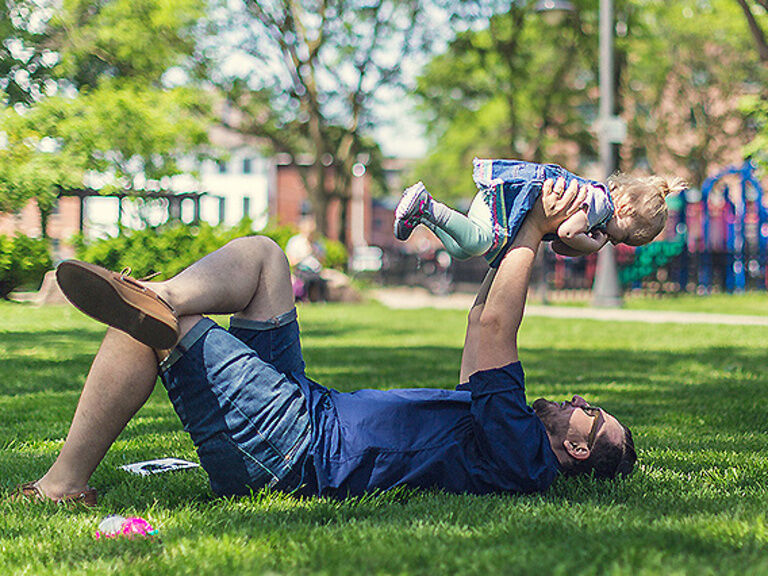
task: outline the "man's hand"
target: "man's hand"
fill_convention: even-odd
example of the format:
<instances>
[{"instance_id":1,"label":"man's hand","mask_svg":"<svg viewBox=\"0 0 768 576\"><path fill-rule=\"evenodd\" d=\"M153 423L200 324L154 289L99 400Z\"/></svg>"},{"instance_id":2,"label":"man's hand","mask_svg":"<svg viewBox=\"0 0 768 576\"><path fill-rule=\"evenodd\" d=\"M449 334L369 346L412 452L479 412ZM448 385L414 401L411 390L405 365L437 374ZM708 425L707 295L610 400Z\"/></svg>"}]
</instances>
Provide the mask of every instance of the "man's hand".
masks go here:
<instances>
[{"instance_id":1,"label":"man's hand","mask_svg":"<svg viewBox=\"0 0 768 576\"><path fill-rule=\"evenodd\" d=\"M587 185L579 187L576 181L572 180L569 186L565 190L565 178L558 178L556 182L549 178L543 183L541 197L537 201L530 215L535 222L542 234L553 233L563 221L580 210L587 197Z\"/></svg>"}]
</instances>

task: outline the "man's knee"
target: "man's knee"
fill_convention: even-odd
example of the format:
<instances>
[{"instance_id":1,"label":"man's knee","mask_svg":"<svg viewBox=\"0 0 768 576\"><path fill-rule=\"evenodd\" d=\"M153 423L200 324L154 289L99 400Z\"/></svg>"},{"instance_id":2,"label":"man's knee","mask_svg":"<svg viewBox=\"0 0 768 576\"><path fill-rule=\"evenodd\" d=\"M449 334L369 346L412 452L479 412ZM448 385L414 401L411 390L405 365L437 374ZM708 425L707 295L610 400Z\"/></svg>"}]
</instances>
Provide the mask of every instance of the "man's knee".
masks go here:
<instances>
[{"instance_id":1,"label":"man's knee","mask_svg":"<svg viewBox=\"0 0 768 576\"><path fill-rule=\"evenodd\" d=\"M255 235L235 239L229 242L228 246L236 250L244 255L269 267L288 267L287 259L283 251L275 241L266 236Z\"/></svg>"}]
</instances>

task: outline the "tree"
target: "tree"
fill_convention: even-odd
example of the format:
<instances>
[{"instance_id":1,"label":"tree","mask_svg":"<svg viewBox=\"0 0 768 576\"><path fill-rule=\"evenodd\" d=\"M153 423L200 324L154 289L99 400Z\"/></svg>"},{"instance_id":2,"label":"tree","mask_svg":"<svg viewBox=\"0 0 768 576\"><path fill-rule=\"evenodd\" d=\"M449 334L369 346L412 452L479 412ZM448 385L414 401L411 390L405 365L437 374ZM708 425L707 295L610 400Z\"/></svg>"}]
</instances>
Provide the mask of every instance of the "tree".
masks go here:
<instances>
[{"instance_id":1,"label":"tree","mask_svg":"<svg viewBox=\"0 0 768 576\"><path fill-rule=\"evenodd\" d=\"M746 0L736 0L742 10L747 21L750 33L757 49L757 53L761 63L768 64L768 41L766 40L765 25L765 14L768 10L768 0L755 0L751 3Z\"/></svg>"},{"instance_id":2,"label":"tree","mask_svg":"<svg viewBox=\"0 0 768 576\"><path fill-rule=\"evenodd\" d=\"M511 157L539 161L558 161L566 163L574 148L594 157L593 139L589 125L597 110L593 90L596 82L596 12L593 3L579 2L579 9L573 20L558 26L549 25L534 10L534 2L511 2L503 11L484 16L485 20L464 25L442 54L428 64L417 82L417 91L426 120L427 132L435 144L429 158L419 166L419 173L446 196L467 196L473 189L471 178L471 161L474 156Z\"/></svg>"},{"instance_id":3,"label":"tree","mask_svg":"<svg viewBox=\"0 0 768 576\"><path fill-rule=\"evenodd\" d=\"M27 104L39 98L45 91L52 81L53 69L58 60L57 56L47 45L48 41L47 30L38 5L33 0L5 0L0 5L0 88L5 96L5 103L12 105L20 103Z\"/></svg>"},{"instance_id":4,"label":"tree","mask_svg":"<svg viewBox=\"0 0 768 576\"><path fill-rule=\"evenodd\" d=\"M307 162L298 165L320 232L327 234L327 207L332 198L339 198L344 205L348 199L353 166L367 150L375 149L368 137L375 121L374 106L383 90L399 86L403 79L403 64L412 53L419 53L430 41L429 19L421 0L313 0L302 2L294 0L247 0L241 12L234 14L239 46L260 66L248 79L226 81L230 103L242 113L233 126L244 132L267 139L275 151L289 154L294 158L307 157Z\"/></svg>"},{"instance_id":5,"label":"tree","mask_svg":"<svg viewBox=\"0 0 768 576\"><path fill-rule=\"evenodd\" d=\"M623 43L629 55L628 65L622 86L622 98L629 121L629 139L623 150L625 164L630 168L640 166L652 172L677 174L686 177L692 185L699 186L717 168L740 161L744 147L754 134L740 105L746 95L754 93L764 73L757 56L750 48L750 34L737 5L730 0L711 0L706 5L690 0L678 2L646 2L635 10Z\"/></svg>"},{"instance_id":6,"label":"tree","mask_svg":"<svg viewBox=\"0 0 768 576\"><path fill-rule=\"evenodd\" d=\"M36 199L45 236L47 219L61 190L84 187L84 177L99 173L103 191L126 190L140 196L143 189L161 187L162 179L181 172L180 160L204 152L211 107L206 95L194 86L195 75L204 61L198 53L198 34L205 4L191 0L155 0L125 1L66 0L44 22L43 44L56 50L54 60L58 63L50 72L49 82L56 77L60 94L31 93L25 107L8 109L0 119L0 127L8 141L0 156L0 210L16 211L30 199ZM175 68L189 86L169 86L164 75ZM47 13L38 14L38 22Z\"/></svg>"},{"instance_id":7,"label":"tree","mask_svg":"<svg viewBox=\"0 0 768 576\"><path fill-rule=\"evenodd\" d=\"M0 150L0 211L13 213L21 210L31 199L35 199L40 215L42 236L47 238L47 221L54 208L61 187L73 187L82 184L86 159L73 150L64 148L41 129L37 121L41 114L26 115L16 112L12 107L4 111L0 120L5 139L5 145Z\"/></svg>"},{"instance_id":8,"label":"tree","mask_svg":"<svg viewBox=\"0 0 768 576\"><path fill-rule=\"evenodd\" d=\"M210 2L195 0L62 0L60 8L53 13L48 26L49 41L59 55L61 61L57 68L58 75L74 84L77 88L98 86L105 78L125 80L156 88L162 88L164 77L169 70L175 70L188 79L198 79L206 76L208 61L203 52L203 41L210 32L211 21L207 17Z\"/></svg>"},{"instance_id":9,"label":"tree","mask_svg":"<svg viewBox=\"0 0 768 576\"><path fill-rule=\"evenodd\" d=\"M758 92L745 99L742 103L742 110L750 118L756 129L754 137L745 150L746 155L751 157L764 167L768 166L768 109L768 91L764 80L760 85ZM750 2L743 0L737 0L745 17L760 62L764 68L768 65L768 43L765 30L768 25L768 17L766 13L768 9L768 2L764 0L757 0Z\"/></svg>"},{"instance_id":10,"label":"tree","mask_svg":"<svg viewBox=\"0 0 768 576\"><path fill-rule=\"evenodd\" d=\"M552 28L533 12L532 2L516 2L489 17L486 26L479 22L457 35L446 52L429 63L419 80L418 89L427 118L428 133L437 143L419 173L443 193L468 196L472 189L470 168L472 156L508 156L537 161L553 161L578 168L594 159L598 59L596 53L598 15L594 2L579 4L577 21ZM619 169L649 171L687 176L693 185L701 183L714 167L738 160L751 132L738 103L753 89L762 74L756 57L743 57L751 39L738 5L731 0L666 2L662 0L628 0L616 2L616 65L618 113L628 122L629 138L622 148Z\"/></svg>"}]
</instances>

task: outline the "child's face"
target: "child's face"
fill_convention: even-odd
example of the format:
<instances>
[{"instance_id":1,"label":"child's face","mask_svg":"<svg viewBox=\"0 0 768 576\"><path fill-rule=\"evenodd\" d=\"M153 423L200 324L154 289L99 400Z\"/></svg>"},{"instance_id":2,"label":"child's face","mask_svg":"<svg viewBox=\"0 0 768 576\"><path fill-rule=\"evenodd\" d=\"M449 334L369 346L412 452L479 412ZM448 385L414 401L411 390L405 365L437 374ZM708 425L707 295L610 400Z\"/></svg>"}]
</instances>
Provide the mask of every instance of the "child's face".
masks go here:
<instances>
[{"instance_id":1,"label":"child's face","mask_svg":"<svg viewBox=\"0 0 768 576\"><path fill-rule=\"evenodd\" d=\"M631 225L630 219L617 213L608 222L606 226L606 233L610 242L615 245L626 241L629 236Z\"/></svg>"}]
</instances>

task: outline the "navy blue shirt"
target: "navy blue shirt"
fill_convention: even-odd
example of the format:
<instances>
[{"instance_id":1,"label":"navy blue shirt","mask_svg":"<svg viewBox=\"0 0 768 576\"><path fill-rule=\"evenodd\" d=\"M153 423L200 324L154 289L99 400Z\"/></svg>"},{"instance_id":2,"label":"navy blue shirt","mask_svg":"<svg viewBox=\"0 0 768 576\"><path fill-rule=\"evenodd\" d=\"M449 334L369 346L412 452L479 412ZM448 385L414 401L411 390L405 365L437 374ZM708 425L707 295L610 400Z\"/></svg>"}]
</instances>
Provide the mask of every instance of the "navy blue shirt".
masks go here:
<instances>
[{"instance_id":1,"label":"navy blue shirt","mask_svg":"<svg viewBox=\"0 0 768 576\"><path fill-rule=\"evenodd\" d=\"M455 390L425 389L381 390L364 390L348 393L326 390L311 401L313 432L312 454L319 494L345 496L402 486L440 489L453 493L532 492L548 489L557 474L558 466L543 425L525 400L524 375L520 362L516 362L501 368L477 372Z\"/></svg>"}]
</instances>

